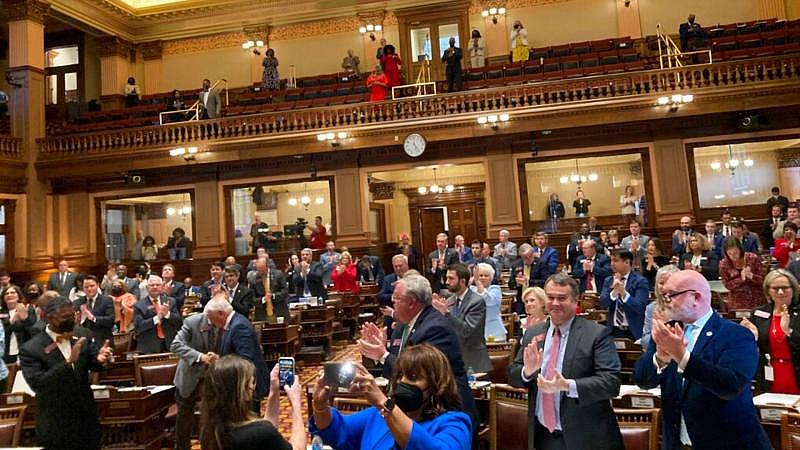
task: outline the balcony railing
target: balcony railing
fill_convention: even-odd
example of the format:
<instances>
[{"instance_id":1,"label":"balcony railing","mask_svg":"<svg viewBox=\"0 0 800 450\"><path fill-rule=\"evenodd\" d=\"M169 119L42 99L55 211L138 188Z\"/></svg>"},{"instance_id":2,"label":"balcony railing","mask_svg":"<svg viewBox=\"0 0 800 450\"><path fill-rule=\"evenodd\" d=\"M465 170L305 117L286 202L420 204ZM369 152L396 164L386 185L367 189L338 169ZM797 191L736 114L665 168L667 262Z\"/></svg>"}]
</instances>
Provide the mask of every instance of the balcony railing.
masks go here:
<instances>
[{"instance_id":1,"label":"balcony railing","mask_svg":"<svg viewBox=\"0 0 800 450\"><path fill-rule=\"evenodd\" d=\"M331 128L391 125L396 126L404 121L439 118L463 114L476 114L502 110L512 112L516 108L544 107L576 102L613 99L639 95L669 95L675 93L689 93L692 89L738 87L778 81L797 81L800 77L800 55L795 54L701 65L571 79L542 83L513 85L420 98L407 98L384 102L354 104L296 110L278 111L268 113L211 120L52 137L41 139L40 159L57 159L67 156L85 155L139 148L178 146L214 141L222 141L285 136L294 133L312 133Z\"/></svg>"},{"instance_id":2,"label":"balcony railing","mask_svg":"<svg viewBox=\"0 0 800 450\"><path fill-rule=\"evenodd\" d=\"M22 150L21 139L9 136L0 136L0 158L9 159L22 160Z\"/></svg>"}]
</instances>

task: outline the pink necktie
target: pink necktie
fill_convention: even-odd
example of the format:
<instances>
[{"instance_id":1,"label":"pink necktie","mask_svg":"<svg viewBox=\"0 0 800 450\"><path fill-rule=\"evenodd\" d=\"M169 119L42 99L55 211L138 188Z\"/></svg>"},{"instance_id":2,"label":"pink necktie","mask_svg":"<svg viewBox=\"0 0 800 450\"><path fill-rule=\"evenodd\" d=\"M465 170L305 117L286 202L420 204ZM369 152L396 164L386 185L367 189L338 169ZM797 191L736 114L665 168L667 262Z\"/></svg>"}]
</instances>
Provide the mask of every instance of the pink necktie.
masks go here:
<instances>
[{"instance_id":1,"label":"pink necktie","mask_svg":"<svg viewBox=\"0 0 800 450\"><path fill-rule=\"evenodd\" d=\"M544 426L552 433L556 428L555 394L551 393L542 393L542 399L541 403L544 422ZM553 334L553 339L550 348L549 358L547 363L545 376L552 378L555 374L560 347L560 329L556 327Z\"/></svg>"}]
</instances>

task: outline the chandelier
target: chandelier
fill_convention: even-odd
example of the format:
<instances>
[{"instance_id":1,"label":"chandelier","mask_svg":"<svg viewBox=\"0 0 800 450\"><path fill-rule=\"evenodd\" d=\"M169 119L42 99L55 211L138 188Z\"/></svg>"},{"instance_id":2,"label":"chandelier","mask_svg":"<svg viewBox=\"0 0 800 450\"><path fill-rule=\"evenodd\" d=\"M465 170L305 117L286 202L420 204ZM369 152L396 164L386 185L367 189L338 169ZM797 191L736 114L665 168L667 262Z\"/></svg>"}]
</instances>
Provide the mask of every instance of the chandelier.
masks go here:
<instances>
[{"instance_id":1,"label":"chandelier","mask_svg":"<svg viewBox=\"0 0 800 450\"><path fill-rule=\"evenodd\" d=\"M750 158L748 158L741 160L734 155L733 145L729 144L728 147L728 158L726 162L721 162L718 160L714 160L709 164L711 169L715 171L720 171L723 166L730 171L730 175L734 176L737 168L743 165L745 167L751 167L754 165L754 161Z\"/></svg>"},{"instance_id":2,"label":"chandelier","mask_svg":"<svg viewBox=\"0 0 800 450\"><path fill-rule=\"evenodd\" d=\"M191 206L184 206L179 208L171 207L166 208L166 214L169 216L175 216L179 215L182 217L186 217L190 215L192 211Z\"/></svg>"},{"instance_id":3,"label":"chandelier","mask_svg":"<svg viewBox=\"0 0 800 450\"><path fill-rule=\"evenodd\" d=\"M304 185L304 189L302 195L298 197L293 196L289 198L287 202L291 206L296 206L299 204L303 206L307 210L312 202L312 200L308 193L307 186L308 185ZM314 204L320 205L324 203L324 199L321 195L314 198Z\"/></svg>"},{"instance_id":4,"label":"chandelier","mask_svg":"<svg viewBox=\"0 0 800 450\"><path fill-rule=\"evenodd\" d=\"M486 8L481 12L481 16L484 18L492 17L493 24L497 24L499 16L504 16L506 13L506 8L502 6L494 6L492 7Z\"/></svg>"},{"instance_id":5,"label":"chandelier","mask_svg":"<svg viewBox=\"0 0 800 450\"><path fill-rule=\"evenodd\" d=\"M597 173L592 172L586 175L582 175L579 168L579 164L577 158L575 161L575 170L568 175L564 175L559 178L560 184L576 183L580 187L584 183L589 182L593 182L598 181L599 177Z\"/></svg>"},{"instance_id":6,"label":"chandelier","mask_svg":"<svg viewBox=\"0 0 800 450\"><path fill-rule=\"evenodd\" d=\"M419 194L424 195L428 193L434 194L443 193L441 192L452 193L455 188L452 184L448 184L443 187L439 186L437 182L437 178L436 176L437 170L434 166L433 171L433 183L429 187L424 185L419 187L418 190Z\"/></svg>"}]
</instances>

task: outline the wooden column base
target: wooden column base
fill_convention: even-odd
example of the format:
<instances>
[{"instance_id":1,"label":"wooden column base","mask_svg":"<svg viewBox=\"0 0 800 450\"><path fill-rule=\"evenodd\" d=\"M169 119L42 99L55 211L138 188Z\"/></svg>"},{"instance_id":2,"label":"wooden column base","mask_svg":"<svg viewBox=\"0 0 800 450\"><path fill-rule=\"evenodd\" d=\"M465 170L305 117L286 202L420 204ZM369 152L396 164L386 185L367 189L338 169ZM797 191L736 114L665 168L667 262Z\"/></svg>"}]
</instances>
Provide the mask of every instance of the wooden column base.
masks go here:
<instances>
[{"instance_id":1,"label":"wooden column base","mask_svg":"<svg viewBox=\"0 0 800 450\"><path fill-rule=\"evenodd\" d=\"M123 108L125 105L125 96L120 94L114 94L108 95L101 96L102 110L110 110Z\"/></svg>"}]
</instances>

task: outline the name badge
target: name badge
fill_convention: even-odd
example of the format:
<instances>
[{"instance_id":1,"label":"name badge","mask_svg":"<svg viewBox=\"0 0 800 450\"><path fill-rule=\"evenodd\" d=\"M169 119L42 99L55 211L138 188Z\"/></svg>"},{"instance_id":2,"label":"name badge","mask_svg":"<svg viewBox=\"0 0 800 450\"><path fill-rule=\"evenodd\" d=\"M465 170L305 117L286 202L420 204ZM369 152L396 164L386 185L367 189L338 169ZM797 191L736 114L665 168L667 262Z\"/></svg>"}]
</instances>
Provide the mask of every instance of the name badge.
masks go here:
<instances>
[{"instance_id":1,"label":"name badge","mask_svg":"<svg viewBox=\"0 0 800 450\"><path fill-rule=\"evenodd\" d=\"M755 310L753 313L754 316L762 318L768 319L770 318L770 314L768 312L761 310Z\"/></svg>"},{"instance_id":2,"label":"name badge","mask_svg":"<svg viewBox=\"0 0 800 450\"><path fill-rule=\"evenodd\" d=\"M764 368L764 376L766 381L774 381L774 369L772 366L766 365Z\"/></svg>"},{"instance_id":3,"label":"name badge","mask_svg":"<svg viewBox=\"0 0 800 450\"><path fill-rule=\"evenodd\" d=\"M631 396L631 403L633 408L649 409L654 408L654 398L647 396Z\"/></svg>"},{"instance_id":4,"label":"name badge","mask_svg":"<svg viewBox=\"0 0 800 450\"><path fill-rule=\"evenodd\" d=\"M6 399L6 404L22 404L24 401L24 397L21 395L9 395Z\"/></svg>"}]
</instances>

